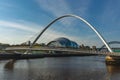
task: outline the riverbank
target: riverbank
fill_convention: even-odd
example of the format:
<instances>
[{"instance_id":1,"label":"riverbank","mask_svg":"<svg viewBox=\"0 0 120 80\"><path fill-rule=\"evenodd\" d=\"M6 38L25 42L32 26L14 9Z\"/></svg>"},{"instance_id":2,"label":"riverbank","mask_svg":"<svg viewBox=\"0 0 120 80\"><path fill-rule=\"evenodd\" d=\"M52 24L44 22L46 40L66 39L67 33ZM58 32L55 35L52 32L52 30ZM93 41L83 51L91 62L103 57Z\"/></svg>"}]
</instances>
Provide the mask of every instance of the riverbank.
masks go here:
<instances>
[{"instance_id":1,"label":"riverbank","mask_svg":"<svg viewBox=\"0 0 120 80\"><path fill-rule=\"evenodd\" d=\"M33 59L38 58L51 57L64 57L77 56L90 56L99 55L97 54L93 54L83 53L78 53L80 54L76 53L71 54L73 53L65 54L59 54L61 53L57 54L58 53L54 54L48 54L44 53L36 54L10 54L6 53L8 54L2 53L4 54L0 54L0 60L11 59Z\"/></svg>"}]
</instances>

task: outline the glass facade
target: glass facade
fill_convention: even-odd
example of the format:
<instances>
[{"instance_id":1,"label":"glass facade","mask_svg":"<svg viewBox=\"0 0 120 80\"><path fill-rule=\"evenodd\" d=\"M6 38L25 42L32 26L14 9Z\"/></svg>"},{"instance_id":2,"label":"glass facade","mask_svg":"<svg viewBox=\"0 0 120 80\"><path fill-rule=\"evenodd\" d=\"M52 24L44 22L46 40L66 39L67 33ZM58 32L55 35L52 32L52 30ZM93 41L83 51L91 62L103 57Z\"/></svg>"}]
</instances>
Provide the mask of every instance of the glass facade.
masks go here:
<instances>
[{"instance_id":1,"label":"glass facade","mask_svg":"<svg viewBox=\"0 0 120 80\"><path fill-rule=\"evenodd\" d=\"M48 43L48 46L53 47L60 47L73 48L78 48L78 44L77 43L66 38L60 37L62 38L58 38Z\"/></svg>"}]
</instances>

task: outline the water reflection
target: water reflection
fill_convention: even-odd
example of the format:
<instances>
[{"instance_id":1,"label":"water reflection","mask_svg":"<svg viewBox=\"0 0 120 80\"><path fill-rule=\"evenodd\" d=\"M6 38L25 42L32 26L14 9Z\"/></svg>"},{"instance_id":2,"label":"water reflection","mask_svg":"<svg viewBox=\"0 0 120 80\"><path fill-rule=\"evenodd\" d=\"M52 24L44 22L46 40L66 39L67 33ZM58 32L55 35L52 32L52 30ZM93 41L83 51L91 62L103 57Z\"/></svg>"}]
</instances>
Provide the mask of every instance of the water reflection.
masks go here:
<instances>
[{"instance_id":1,"label":"water reflection","mask_svg":"<svg viewBox=\"0 0 120 80\"><path fill-rule=\"evenodd\" d=\"M28 67L28 75L27 79L32 80L32 79L35 80L106 80L106 75L105 77L106 72L105 65L102 61L97 63L98 62L94 62L94 60L88 57L78 58L80 57L76 58L74 57L68 58L64 57L66 58L48 58L40 60L39 63L36 64L37 60L33 60L27 61Z\"/></svg>"},{"instance_id":2,"label":"water reflection","mask_svg":"<svg viewBox=\"0 0 120 80\"><path fill-rule=\"evenodd\" d=\"M4 65L4 69L11 70L15 69L14 68L14 62L15 64L16 60L12 59L10 60Z\"/></svg>"},{"instance_id":3,"label":"water reflection","mask_svg":"<svg viewBox=\"0 0 120 80\"><path fill-rule=\"evenodd\" d=\"M108 73L108 77L107 75L108 79L109 80L120 80L120 65L106 65Z\"/></svg>"},{"instance_id":4,"label":"water reflection","mask_svg":"<svg viewBox=\"0 0 120 80\"><path fill-rule=\"evenodd\" d=\"M15 60L11 60L4 65L4 69L1 68L3 66L0 66L0 76L0 80L120 80L120 66L116 66L106 65L104 61L104 57L98 57L93 56L89 57L70 57L52 58L45 58L39 59L23 60L19 60L16 62ZM1 62L0 64L2 65Z\"/></svg>"},{"instance_id":5,"label":"water reflection","mask_svg":"<svg viewBox=\"0 0 120 80\"><path fill-rule=\"evenodd\" d=\"M120 66L110 65L106 65L107 67L108 72L112 74L115 74L120 73Z\"/></svg>"}]
</instances>

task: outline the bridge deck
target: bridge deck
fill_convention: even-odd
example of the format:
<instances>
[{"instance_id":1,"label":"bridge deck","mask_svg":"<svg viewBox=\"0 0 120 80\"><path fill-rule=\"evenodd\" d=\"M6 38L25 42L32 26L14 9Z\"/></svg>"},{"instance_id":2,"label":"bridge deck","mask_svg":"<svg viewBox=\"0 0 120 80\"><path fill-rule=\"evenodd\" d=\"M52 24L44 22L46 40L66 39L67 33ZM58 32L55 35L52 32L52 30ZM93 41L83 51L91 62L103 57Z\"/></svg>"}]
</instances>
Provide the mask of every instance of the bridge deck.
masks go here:
<instances>
[{"instance_id":1,"label":"bridge deck","mask_svg":"<svg viewBox=\"0 0 120 80\"><path fill-rule=\"evenodd\" d=\"M94 51L85 51L78 49L62 48L55 48L45 47L35 48L31 48L17 47L11 47L4 49L7 51L19 51L24 50L25 51L30 49L32 51L45 51L54 52L52 51L57 52L62 52L73 53L77 53L80 54L78 53L92 54L105 55L116 56L120 56L120 53L117 53L113 52L115 53L108 52Z\"/></svg>"}]
</instances>

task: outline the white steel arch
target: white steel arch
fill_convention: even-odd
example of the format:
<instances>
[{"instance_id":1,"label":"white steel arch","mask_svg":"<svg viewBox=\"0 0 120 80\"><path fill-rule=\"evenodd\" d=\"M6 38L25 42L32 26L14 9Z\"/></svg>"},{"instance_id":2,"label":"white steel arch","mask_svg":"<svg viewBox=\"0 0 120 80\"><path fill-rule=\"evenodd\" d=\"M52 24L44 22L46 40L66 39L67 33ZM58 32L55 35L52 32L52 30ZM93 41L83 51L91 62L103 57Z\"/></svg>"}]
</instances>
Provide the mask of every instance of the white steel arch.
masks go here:
<instances>
[{"instance_id":1,"label":"white steel arch","mask_svg":"<svg viewBox=\"0 0 120 80\"><path fill-rule=\"evenodd\" d=\"M66 17L74 17L81 20L83 22L87 24L97 35L108 49L110 52L113 52L109 45L108 45L106 41L103 37L91 24L81 17L76 15L70 14L68 14L57 18L48 24L36 38L31 45L30 48L34 47L33 46L41 36L50 26L58 20L63 18Z\"/></svg>"}]
</instances>

